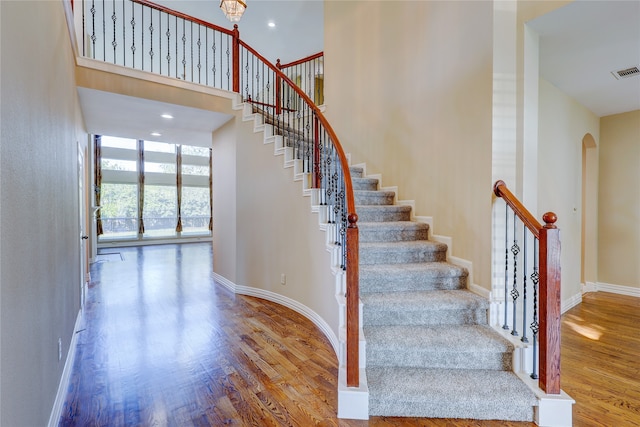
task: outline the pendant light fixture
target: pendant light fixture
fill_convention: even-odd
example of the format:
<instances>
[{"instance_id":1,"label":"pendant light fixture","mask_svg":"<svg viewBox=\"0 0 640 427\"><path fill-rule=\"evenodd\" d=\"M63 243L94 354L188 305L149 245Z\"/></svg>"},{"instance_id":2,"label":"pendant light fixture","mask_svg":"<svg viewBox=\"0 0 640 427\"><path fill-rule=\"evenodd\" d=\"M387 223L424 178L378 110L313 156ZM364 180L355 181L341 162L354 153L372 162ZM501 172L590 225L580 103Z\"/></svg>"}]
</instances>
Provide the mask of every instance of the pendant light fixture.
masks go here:
<instances>
[{"instance_id":1,"label":"pendant light fixture","mask_svg":"<svg viewBox=\"0 0 640 427\"><path fill-rule=\"evenodd\" d=\"M221 0L220 7L223 12L229 21L234 22L239 22L246 8L246 3L241 0Z\"/></svg>"}]
</instances>

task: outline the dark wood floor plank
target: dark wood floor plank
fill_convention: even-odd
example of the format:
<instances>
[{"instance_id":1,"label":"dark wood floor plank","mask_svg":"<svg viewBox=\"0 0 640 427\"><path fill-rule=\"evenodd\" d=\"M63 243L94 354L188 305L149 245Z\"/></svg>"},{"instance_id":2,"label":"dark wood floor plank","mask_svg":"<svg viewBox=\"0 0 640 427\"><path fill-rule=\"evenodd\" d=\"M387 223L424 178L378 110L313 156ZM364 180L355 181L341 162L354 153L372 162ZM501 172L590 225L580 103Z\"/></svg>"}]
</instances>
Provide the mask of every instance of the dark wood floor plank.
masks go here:
<instances>
[{"instance_id":1,"label":"dark wood floor plank","mask_svg":"<svg viewBox=\"0 0 640 427\"><path fill-rule=\"evenodd\" d=\"M234 295L211 279L211 244L196 244L151 246L140 248L110 248L108 252L121 252L125 261L94 264L84 313L85 323L78 335L77 352L60 426L249 426L404 427L413 426L458 427L532 427L532 423L488 421L374 417L366 421L336 419L338 362L330 344L317 327L298 313L273 303L255 298ZM574 426L640 426L640 341L637 336L637 326L640 322L640 299L599 293L585 295L585 302L563 315L562 338L562 387L577 401L574 410Z\"/></svg>"}]
</instances>

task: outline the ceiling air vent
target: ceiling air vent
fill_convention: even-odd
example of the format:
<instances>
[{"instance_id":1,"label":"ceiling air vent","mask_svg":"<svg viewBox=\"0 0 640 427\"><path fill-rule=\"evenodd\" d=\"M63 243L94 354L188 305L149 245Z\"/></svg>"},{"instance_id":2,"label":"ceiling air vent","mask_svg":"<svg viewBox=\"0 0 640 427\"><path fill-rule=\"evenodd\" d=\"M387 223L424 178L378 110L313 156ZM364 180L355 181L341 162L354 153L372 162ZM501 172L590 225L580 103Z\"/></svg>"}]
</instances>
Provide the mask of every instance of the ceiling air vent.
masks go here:
<instances>
[{"instance_id":1,"label":"ceiling air vent","mask_svg":"<svg viewBox=\"0 0 640 427\"><path fill-rule=\"evenodd\" d=\"M612 73L617 80L622 79L640 75L640 70L637 66L625 69L616 71L612 71Z\"/></svg>"}]
</instances>

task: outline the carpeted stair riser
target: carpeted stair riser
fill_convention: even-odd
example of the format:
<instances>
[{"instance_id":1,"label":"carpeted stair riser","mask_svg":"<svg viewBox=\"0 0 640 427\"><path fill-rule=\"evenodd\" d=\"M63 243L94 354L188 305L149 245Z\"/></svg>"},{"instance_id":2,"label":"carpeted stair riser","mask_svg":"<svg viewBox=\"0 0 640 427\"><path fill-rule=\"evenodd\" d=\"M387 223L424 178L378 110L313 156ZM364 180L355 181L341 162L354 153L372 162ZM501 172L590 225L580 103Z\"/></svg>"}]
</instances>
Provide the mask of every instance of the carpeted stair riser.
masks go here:
<instances>
[{"instance_id":1,"label":"carpeted stair riser","mask_svg":"<svg viewBox=\"0 0 640 427\"><path fill-rule=\"evenodd\" d=\"M353 166L349 168L352 179L355 178L361 178L363 177L364 169L360 167L353 167Z\"/></svg>"},{"instance_id":2,"label":"carpeted stair riser","mask_svg":"<svg viewBox=\"0 0 640 427\"><path fill-rule=\"evenodd\" d=\"M410 242L373 243L364 242L359 245L360 265L373 264L391 264L408 263L431 262L442 262L446 261L446 245L441 244L428 241L414 241Z\"/></svg>"},{"instance_id":3,"label":"carpeted stair riser","mask_svg":"<svg viewBox=\"0 0 640 427\"><path fill-rule=\"evenodd\" d=\"M495 334L488 325L465 325L454 328L447 328L427 326L379 326L371 328L365 326L364 331L367 338L367 367L380 366L416 367L425 368L462 369L512 370L513 345Z\"/></svg>"},{"instance_id":4,"label":"carpeted stair riser","mask_svg":"<svg viewBox=\"0 0 640 427\"><path fill-rule=\"evenodd\" d=\"M372 367L367 369L368 384L370 389L369 412L372 416L391 416L441 418L464 418L486 420L496 419L514 421L531 421L533 417L533 407L537 403L534 395L513 372L482 370L399 368Z\"/></svg>"},{"instance_id":5,"label":"carpeted stair riser","mask_svg":"<svg viewBox=\"0 0 640 427\"><path fill-rule=\"evenodd\" d=\"M422 223L403 221L405 222L383 222L385 223L375 222L370 223L364 222L358 222L359 234L359 240L364 243L369 242L395 242L404 241L427 240L429 228L427 224Z\"/></svg>"},{"instance_id":6,"label":"carpeted stair riser","mask_svg":"<svg viewBox=\"0 0 640 427\"><path fill-rule=\"evenodd\" d=\"M360 293L383 292L396 292L430 290L445 290L462 289L466 287L468 273L465 269L442 262L433 262L429 263L360 265Z\"/></svg>"},{"instance_id":7,"label":"carpeted stair riser","mask_svg":"<svg viewBox=\"0 0 640 427\"><path fill-rule=\"evenodd\" d=\"M356 212L358 216L358 223L374 222L397 221L410 221L411 217L411 206L393 205L381 205L377 206L373 205L360 205L356 207Z\"/></svg>"},{"instance_id":8,"label":"carpeted stair riser","mask_svg":"<svg viewBox=\"0 0 640 427\"><path fill-rule=\"evenodd\" d=\"M371 178L359 178L352 180L354 190L358 190L375 191L378 189L378 180Z\"/></svg>"},{"instance_id":9,"label":"carpeted stair riser","mask_svg":"<svg viewBox=\"0 0 640 427\"><path fill-rule=\"evenodd\" d=\"M394 203L395 193L392 191L378 191L358 190L354 190L355 205L391 205Z\"/></svg>"}]
</instances>

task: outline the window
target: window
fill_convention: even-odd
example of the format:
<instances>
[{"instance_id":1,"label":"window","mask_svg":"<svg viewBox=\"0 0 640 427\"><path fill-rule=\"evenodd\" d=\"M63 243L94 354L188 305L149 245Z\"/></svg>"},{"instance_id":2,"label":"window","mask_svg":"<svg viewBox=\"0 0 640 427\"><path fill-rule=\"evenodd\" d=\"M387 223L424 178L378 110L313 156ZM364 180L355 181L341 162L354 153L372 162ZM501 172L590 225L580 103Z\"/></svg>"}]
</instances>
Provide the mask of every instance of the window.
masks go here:
<instances>
[{"instance_id":1,"label":"window","mask_svg":"<svg viewBox=\"0 0 640 427\"><path fill-rule=\"evenodd\" d=\"M169 238L210 234L209 225L211 218L209 148L103 136L96 138L96 152L99 144L100 181L99 186L101 208L99 214L103 232L99 237L100 242L124 239ZM182 230L177 232L179 211ZM139 235L140 219L145 231Z\"/></svg>"}]
</instances>

